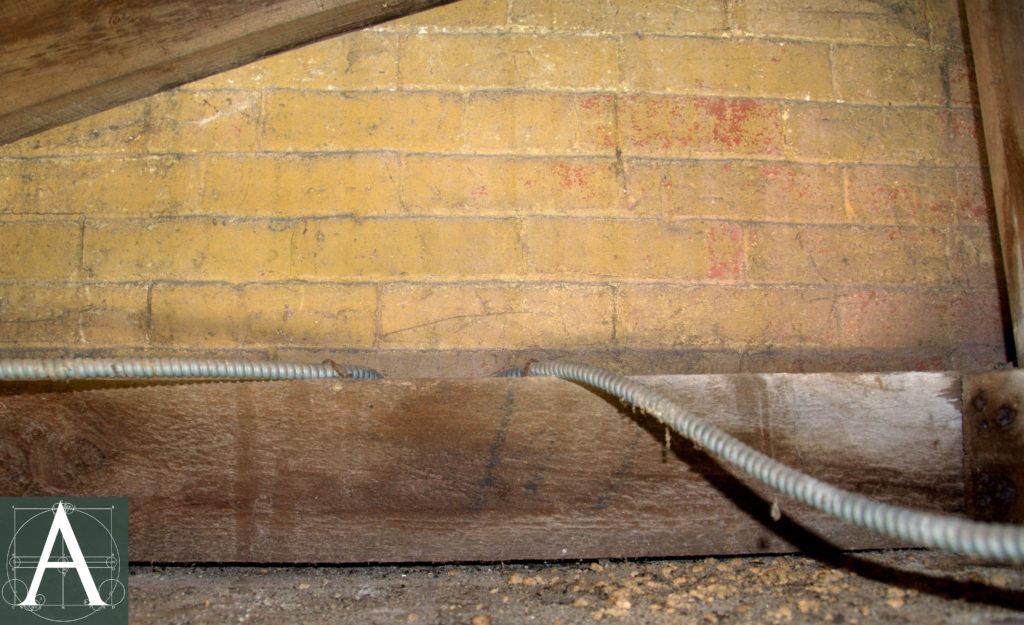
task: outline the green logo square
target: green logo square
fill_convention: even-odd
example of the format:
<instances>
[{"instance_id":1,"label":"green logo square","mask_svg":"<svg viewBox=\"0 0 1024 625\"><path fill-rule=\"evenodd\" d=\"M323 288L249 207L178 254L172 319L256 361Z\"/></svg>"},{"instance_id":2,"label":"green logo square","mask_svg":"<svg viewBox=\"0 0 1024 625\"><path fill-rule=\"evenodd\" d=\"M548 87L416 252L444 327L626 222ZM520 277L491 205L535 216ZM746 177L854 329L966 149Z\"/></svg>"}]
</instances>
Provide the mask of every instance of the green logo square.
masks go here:
<instances>
[{"instance_id":1,"label":"green logo square","mask_svg":"<svg viewBox=\"0 0 1024 625\"><path fill-rule=\"evenodd\" d=\"M0 622L11 625L78 622L90 625L128 625L128 498L122 497L0 497L0 553L4 554L4 567L0 574Z\"/></svg>"}]
</instances>

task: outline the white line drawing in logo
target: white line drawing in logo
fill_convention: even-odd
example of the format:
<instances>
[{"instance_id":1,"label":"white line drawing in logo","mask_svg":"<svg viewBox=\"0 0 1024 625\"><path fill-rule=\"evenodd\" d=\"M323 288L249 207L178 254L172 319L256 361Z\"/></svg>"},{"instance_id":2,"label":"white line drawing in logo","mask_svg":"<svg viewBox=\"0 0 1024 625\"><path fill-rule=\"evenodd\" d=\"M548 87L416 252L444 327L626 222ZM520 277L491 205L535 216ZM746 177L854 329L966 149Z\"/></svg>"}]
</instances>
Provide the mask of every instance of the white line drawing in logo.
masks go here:
<instances>
[{"instance_id":1,"label":"white line drawing in logo","mask_svg":"<svg viewBox=\"0 0 1024 625\"><path fill-rule=\"evenodd\" d=\"M7 579L0 589L0 595L5 603L28 611L43 619L54 622L74 622L118 605L126 599L126 589L118 579L121 562L118 548L112 536L113 507L93 508L79 508L68 502L61 501L48 508L11 506L14 533L5 558L5 571ZM105 536L103 541L89 540L81 544L72 526L70 516L75 518L80 531L87 527L91 534ZM37 535L49 523L45 544L26 544L25 529L31 529ZM67 575L73 569L77 574L77 582L68 580ZM100 574L102 581L97 586L94 574ZM46 592L39 592L45 582ZM52 579L54 575L59 575L59 581ZM19 545L19 533L24 535Z\"/></svg>"}]
</instances>

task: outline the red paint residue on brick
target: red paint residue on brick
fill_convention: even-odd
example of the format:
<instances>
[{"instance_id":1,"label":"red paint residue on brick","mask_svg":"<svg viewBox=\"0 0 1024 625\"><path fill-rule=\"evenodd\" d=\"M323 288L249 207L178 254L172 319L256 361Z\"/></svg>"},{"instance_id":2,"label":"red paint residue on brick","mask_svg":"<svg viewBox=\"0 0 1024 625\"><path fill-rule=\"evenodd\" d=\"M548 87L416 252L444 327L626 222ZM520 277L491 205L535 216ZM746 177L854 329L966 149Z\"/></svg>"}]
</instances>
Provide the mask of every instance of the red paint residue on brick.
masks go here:
<instances>
[{"instance_id":1,"label":"red paint residue on brick","mask_svg":"<svg viewBox=\"0 0 1024 625\"><path fill-rule=\"evenodd\" d=\"M960 171L957 175L957 196L956 200L957 212L960 218L965 221L970 221L987 224L987 220L990 213L990 209L979 171Z\"/></svg>"},{"instance_id":2,"label":"red paint residue on brick","mask_svg":"<svg viewBox=\"0 0 1024 625\"><path fill-rule=\"evenodd\" d=\"M952 96L950 103L952 105L972 105L969 94L972 82L972 77L970 72L966 65L958 65L949 71L949 81L951 85L951 92L965 94L966 97L960 97Z\"/></svg>"},{"instance_id":3,"label":"red paint residue on brick","mask_svg":"<svg viewBox=\"0 0 1024 625\"><path fill-rule=\"evenodd\" d=\"M900 241L910 243L916 243L919 241L919 237L911 231L904 229L896 229L889 232L888 235L889 240L894 241Z\"/></svg>"},{"instance_id":4,"label":"red paint residue on brick","mask_svg":"<svg viewBox=\"0 0 1024 625\"><path fill-rule=\"evenodd\" d=\"M944 198L940 198L933 202L923 202L913 186L902 185L894 186L879 184L874 187L869 206L874 211L898 210L907 212L912 216L924 213L948 213L955 204L955 198L948 195Z\"/></svg>"},{"instance_id":5,"label":"red paint residue on brick","mask_svg":"<svg viewBox=\"0 0 1024 625\"><path fill-rule=\"evenodd\" d=\"M802 197L804 193L797 188L797 172L791 168L776 164L766 164L761 166L762 177L765 181L780 185L783 191L787 193L796 193Z\"/></svg>"},{"instance_id":6,"label":"red paint residue on brick","mask_svg":"<svg viewBox=\"0 0 1024 625\"><path fill-rule=\"evenodd\" d=\"M780 152L781 122L777 106L770 103L747 99L737 99L714 97L697 98L680 96L634 97L622 100L623 118L629 121L622 128L628 132L624 140L635 147L680 151L686 151L693 148L703 152L720 151L771 154Z\"/></svg>"},{"instance_id":7,"label":"red paint residue on brick","mask_svg":"<svg viewBox=\"0 0 1024 625\"><path fill-rule=\"evenodd\" d=\"M692 143L694 133L692 115L687 115L687 109L683 106L684 100L677 98L643 98L635 96L623 99L623 107L629 109L629 138L632 144L639 148L653 147L668 150L672 148L685 149ZM667 130L656 129L651 124L667 124Z\"/></svg>"},{"instance_id":8,"label":"red paint residue on brick","mask_svg":"<svg viewBox=\"0 0 1024 625\"><path fill-rule=\"evenodd\" d=\"M742 271L742 251L741 247L742 233L740 226L736 224L714 224L708 229L707 240L708 268L707 277L713 279L737 279L741 277ZM719 245L720 241L725 245Z\"/></svg>"},{"instance_id":9,"label":"red paint residue on brick","mask_svg":"<svg viewBox=\"0 0 1024 625\"><path fill-rule=\"evenodd\" d=\"M825 204L828 200L828 194L821 186L816 175L810 174L804 171L800 171L790 166L779 164L765 164L760 167L762 180L768 185L767 193L773 195L780 192L783 197L817 200Z\"/></svg>"},{"instance_id":10,"label":"red paint residue on brick","mask_svg":"<svg viewBox=\"0 0 1024 625\"><path fill-rule=\"evenodd\" d=\"M580 100L580 107L585 110L593 110L602 111L606 109L610 103L611 97L609 96L590 96Z\"/></svg>"},{"instance_id":11,"label":"red paint residue on brick","mask_svg":"<svg viewBox=\"0 0 1024 625\"><path fill-rule=\"evenodd\" d=\"M753 100L741 99L711 98L700 98L695 101L696 111L714 119L711 126L714 143L719 146L732 150L743 145L751 143L751 138L756 145L764 142L763 130L752 133L747 129L751 121L760 118L767 118L765 105Z\"/></svg>"},{"instance_id":12,"label":"red paint residue on brick","mask_svg":"<svg viewBox=\"0 0 1024 625\"><path fill-rule=\"evenodd\" d=\"M950 132L958 139L962 138L977 139L978 135L978 127L972 114L960 111L956 111L942 110L937 113L942 123L949 128Z\"/></svg>"},{"instance_id":13,"label":"red paint residue on brick","mask_svg":"<svg viewBox=\"0 0 1024 625\"><path fill-rule=\"evenodd\" d=\"M596 194L591 180L589 176L582 166L578 165L571 165L564 162L560 162L555 165L555 171L556 175L559 179L559 184L562 189L577 192L583 199L593 199Z\"/></svg>"}]
</instances>

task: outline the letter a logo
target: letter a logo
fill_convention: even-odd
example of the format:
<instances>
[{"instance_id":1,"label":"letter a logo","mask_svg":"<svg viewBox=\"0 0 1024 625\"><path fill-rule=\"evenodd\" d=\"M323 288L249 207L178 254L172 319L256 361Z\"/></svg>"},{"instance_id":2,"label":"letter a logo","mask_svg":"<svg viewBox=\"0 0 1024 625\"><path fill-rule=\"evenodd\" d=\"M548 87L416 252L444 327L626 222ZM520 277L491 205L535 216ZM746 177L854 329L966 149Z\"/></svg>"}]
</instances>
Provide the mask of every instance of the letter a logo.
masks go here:
<instances>
[{"instance_id":1,"label":"letter a logo","mask_svg":"<svg viewBox=\"0 0 1024 625\"><path fill-rule=\"evenodd\" d=\"M78 574L90 606L106 606L100 595L78 542L77 538L68 519L65 502L59 502L55 508L54 518L27 594L21 606L37 606L35 599L46 570L52 568L61 569L74 568ZM62 538L70 558L70 562L62 560L55 561L49 560L58 535Z\"/></svg>"},{"instance_id":2,"label":"letter a logo","mask_svg":"<svg viewBox=\"0 0 1024 625\"><path fill-rule=\"evenodd\" d=\"M89 625L86 621L91 618L99 625L128 625L128 499L123 497L0 497L0 625L44 625L48 623L71 623Z\"/></svg>"}]
</instances>

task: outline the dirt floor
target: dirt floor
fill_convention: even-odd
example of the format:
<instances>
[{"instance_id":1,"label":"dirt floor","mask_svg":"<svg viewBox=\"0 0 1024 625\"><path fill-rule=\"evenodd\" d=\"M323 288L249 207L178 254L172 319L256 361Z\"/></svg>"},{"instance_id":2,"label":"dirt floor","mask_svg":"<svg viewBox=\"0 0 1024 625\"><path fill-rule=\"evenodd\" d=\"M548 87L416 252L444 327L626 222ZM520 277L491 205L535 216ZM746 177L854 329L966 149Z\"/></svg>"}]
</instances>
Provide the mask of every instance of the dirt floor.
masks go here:
<instances>
[{"instance_id":1,"label":"dirt floor","mask_svg":"<svg viewBox=\"0 0 1024 625\"><path fill-rule=\"evenodd\" d=\"M990 566L971 559L925 551L884 551L814 557L786 556L597 562L461 565L296 567L136 566L130 570L131 623L311 623L402 623L487 625L596 623L659 624L741 624L816 623L1024 624L1024 567Z\"/></svg>"}]
</instances>

